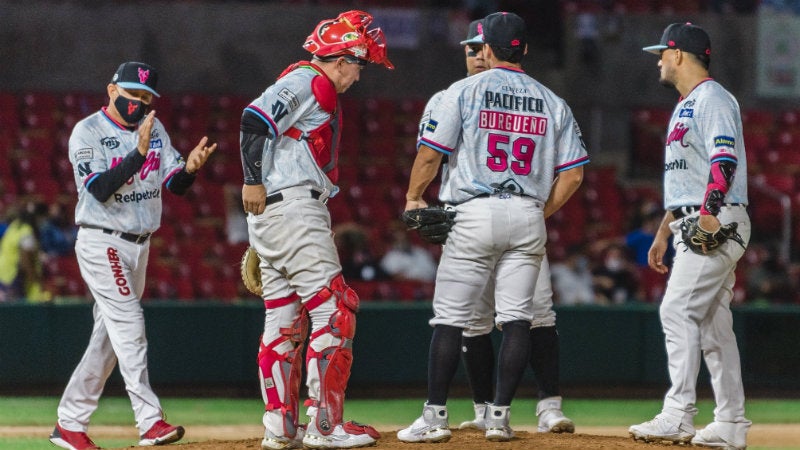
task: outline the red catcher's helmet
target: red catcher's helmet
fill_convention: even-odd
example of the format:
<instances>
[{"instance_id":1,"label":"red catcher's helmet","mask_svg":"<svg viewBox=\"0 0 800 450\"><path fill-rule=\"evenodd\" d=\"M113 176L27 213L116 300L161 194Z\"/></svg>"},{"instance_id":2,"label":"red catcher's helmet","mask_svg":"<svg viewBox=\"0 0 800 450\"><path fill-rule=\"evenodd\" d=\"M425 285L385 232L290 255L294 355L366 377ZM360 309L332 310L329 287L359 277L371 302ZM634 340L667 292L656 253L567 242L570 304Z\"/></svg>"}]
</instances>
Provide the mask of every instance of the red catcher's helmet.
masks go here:
<instances>
[{"instance_id":1,"label":"red catcher's helmet","mask_svg":"<svg viewBox=\"0 0 800 450\"><path fill-rule=\"evenodd\" d=\"M394 68L393 64L388 60L384 35L380 28L366 29L374 18L368 13L357 10L353 10L342 13L335 19L330 19L320 22L315 29L308 37L303 45L304 48L320 59L349 55L365 61L383 65L390 69Z\"/></svg>"}]
</instances>

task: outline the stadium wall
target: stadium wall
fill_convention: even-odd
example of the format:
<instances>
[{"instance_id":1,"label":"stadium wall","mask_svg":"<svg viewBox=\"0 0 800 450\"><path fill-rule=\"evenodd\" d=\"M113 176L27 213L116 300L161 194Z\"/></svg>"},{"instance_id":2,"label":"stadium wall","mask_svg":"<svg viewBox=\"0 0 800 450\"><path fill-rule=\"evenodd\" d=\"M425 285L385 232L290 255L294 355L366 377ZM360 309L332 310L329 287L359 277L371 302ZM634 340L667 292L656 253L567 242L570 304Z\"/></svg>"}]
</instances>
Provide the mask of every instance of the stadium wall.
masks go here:
<instances>
[{"instance_id":1,"label":"stadium wall","mask_svg":"<svg viewBox=\"0 0 800 450\"><path fill-rule=\"evenodd\" d=\"M200 386L222 388L254 385L259 335L263 327L263 306L257 302L232 305L162 303L147 303L144 307L149 341L150 377L154 385L191 387ZM632 305L617 307L587 307L557 308L560 339L562 383L574 386L662 386L667 384L666 359L656 305ZM0 386L5 391L19 389L30 392L42 387L63 388L86 346L92 328L92 306L87 304L67 305L24 305L0 304ZM431 329L427 323L432 311L429 303L365 302L358 316L358 329L354 346L355 355L351 386L355 389L379 388L383 386L424 386L427 372L427 355ZM800 307L774 307L769 309L734 308L734 326L739 340L744 380L748 388L795 389L800 383L800 343L795 336L800 319ZM115 373L112 383L119 383L119 374ZM464 382L460 371L456 382Z\"/></svg>"}]
</instances>

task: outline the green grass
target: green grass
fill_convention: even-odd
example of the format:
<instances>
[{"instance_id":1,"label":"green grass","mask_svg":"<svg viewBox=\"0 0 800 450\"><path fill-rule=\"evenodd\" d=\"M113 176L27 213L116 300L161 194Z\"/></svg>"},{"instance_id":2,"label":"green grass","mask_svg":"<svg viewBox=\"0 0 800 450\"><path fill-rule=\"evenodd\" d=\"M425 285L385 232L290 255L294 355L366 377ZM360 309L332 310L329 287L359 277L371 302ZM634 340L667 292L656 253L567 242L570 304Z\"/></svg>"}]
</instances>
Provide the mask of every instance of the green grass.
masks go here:
<instances>
[{"instance_id":1,"label":"green grass","mask_svg":"<svg viewBox=\"0 0 800 450\"><path fill-rule=\"evenodd\" d=\"M169 416L169 420L189 427L193 425L215 425L260 424L263 403L260 398L244 399L208 398L162 398L162 406ZM568 399L563 404L564 412L580 426L627 426L647 420L660 411L662 399L631 400L613 399ZM409 399L350 400L346 403L345 418L378 426L398 426L408 424L419 415L424 399ZM0 426L51 426L55 423L58 397L0 397ZM752 399L747 402L747 417L757 424L782 423L796 423L800 413L800 400ZM118 425L135 427L128 397L104 397L92 419L92 425ZM0 437L0 449L7 450L53 449L44 436L38 437ZM521 399L513 403L512 427L535 424L535 400ZM469 399L456 398L448 402L452 425L472 417L472 404ZM695 422L700 426L712 421L713 404L709 399L698 402L699 413ZM128 439L102 439L97 443L107 448L120 448L136 444ZM772 450L750 446L750 450Z\"/></svg>"}]
</instances>

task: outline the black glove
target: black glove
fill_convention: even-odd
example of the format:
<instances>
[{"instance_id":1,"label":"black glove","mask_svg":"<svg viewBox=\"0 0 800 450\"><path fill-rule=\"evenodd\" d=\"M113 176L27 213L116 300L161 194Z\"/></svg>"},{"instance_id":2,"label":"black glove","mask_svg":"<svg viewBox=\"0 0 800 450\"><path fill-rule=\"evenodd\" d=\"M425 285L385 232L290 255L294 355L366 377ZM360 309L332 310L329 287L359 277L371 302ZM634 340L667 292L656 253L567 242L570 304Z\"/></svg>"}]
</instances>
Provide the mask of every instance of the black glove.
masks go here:
<instances>
[{"instance_id":1,"label":"black glove","mask_svg":"<svg viewBox=\"0 0 800 450\"><path fill-rule=\"evenodd\" d=\"M446 210L440 207L432 207L420 208L404 211L401 216L401 219L409 229L417 230L421 238L429 242L436 244L444 244L453 225L456 212L451 210Z\"/></svg>"},{"instance_id":2,"label":"black glove","mask_svg":"<svg viewBox=\"0 0 800 450\"><path fill-rule=\"evenodd\" d=\"M737 231L738 226L738 222L732 222L722 226L716 231L712 233L702 228L699 224L699 217L696 216L685 219L680 225L682 236L682 242L686 247L694 252L701 255L707 254L718 248L729 239L738 243L744 248L745 244L742 238Z\"/></svg>"}]
</instances>

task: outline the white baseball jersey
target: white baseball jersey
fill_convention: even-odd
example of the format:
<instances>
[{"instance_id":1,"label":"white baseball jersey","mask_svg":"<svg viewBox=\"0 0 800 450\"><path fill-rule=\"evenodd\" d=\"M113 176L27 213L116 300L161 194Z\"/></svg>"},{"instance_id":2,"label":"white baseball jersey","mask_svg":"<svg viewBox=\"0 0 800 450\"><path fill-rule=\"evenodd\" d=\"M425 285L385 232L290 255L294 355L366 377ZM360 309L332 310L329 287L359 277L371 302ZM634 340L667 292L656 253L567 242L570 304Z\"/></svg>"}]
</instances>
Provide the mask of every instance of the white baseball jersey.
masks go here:
<instances>
[{"instance_id":1,"label":"white baseball jersey","mask_svg":"<svg viewBox=\"0 0 800 450\"><path fill-rule=\"evenodd\" d=\"M273 135L272 139L267 139L262 158L262 179L268 193L276 192L289 187L300 186L314 186L332 193L337 192L336 182L337 148L339 129L338 114L331 114L322 109L312 90L312 79L320 74L314 66L306 64L299 67L280 78L248 106L245 110L255 114L268 125ZM331 147L327 154L315 156L307 139L299 139L286 134L289 129L297 129L305 137L329 123L332 125ZM337 111L340 110L337 99Z\"/></svg>"},{"instance_id":2,"label":"white baseball jersey","mask_svg":"<svg viewBox=\"0 0 800 450\"><path fill-rule=\"evenodd\" d=\"M521 70L504 67L498 67L463 79L453 84L443 93L439 102L433 107L418 143L448 155L449 159L442 172L442 184L439 199L445 203L459 204L481 194L505 191L533 197L542 201L547 200L556 173L588 162L587 152L581 138L581 133L567 104L550 90ZM548 151L538 151L542 148L553 149Z\"/></svg>"},{"instance_id":3,"label":"white baseball jersey","mask_svg":"<svg viewBox=\"0 0 800 450\"><path fill-rule=\"evenodd\" d=\"M97 175L119 164L125 156L137 147L139 136L137 131L128 128L113 119L102 109L77 123L69 140L69 159L73 166L73 171L78 193L78 201L75 213L75 220L78 225L82 225L138 234L154 232L160 227L162 208L162 184L185 166L185 162L179 152L172 147L170 139L161 122L156 117L151 133L150 146L144 165L104 203L100 202L86 190Z\"/></svg>"},{"instance_id":4,"label":"white baseball jersey","mask_svg":"<svg viewBox=\"0 0 800 450\"><path fill-rule=\"evenodd\" d=\"M683 217L669 223L676 252L659 313L665 337L671 386L664 398L663 413L684 424L692 424L697 411L696 400L697 376L703 359L709 372L716 403L714 423L725 424L727 440L736 435L735 442L742 442L751 422L745 418L745 399L741 374L740 357L733 329L731 307L737 262L746 250L738 243L731 240L712 252L702 255L687 251L682 241L681 225ZM736 206L721 207L717 217L722 224L738 222L738 231L745 242L749 242L751 231L750 219L744 206L747 202L747 169L739 107L734 97L714 80L707 79L694 88L687 97L680 100L670 121L666 143L666 157L664 187L665 208L703 205L712 162L726 159L737 162L735 177L724 200L726 204L740 203Z\"/></svg>"},{"instance_id":5,"label":"white baseball jersey","mask_svg":"<svg viewBox=\"0 0 800 450\"><path fill-rule=\"evenodd\" d=\"M747 166L740 109L737 100L715 80L708 79L694 88L686 98L681 99L673 112L669 125L666 140L664 190L664 205L668 211L684 206L703 205L710 169L710 163L721 158L735 160L737 164L735 176L726 196L724 203L748 204L747 187Z\"/></svg>"}]
</instances>

